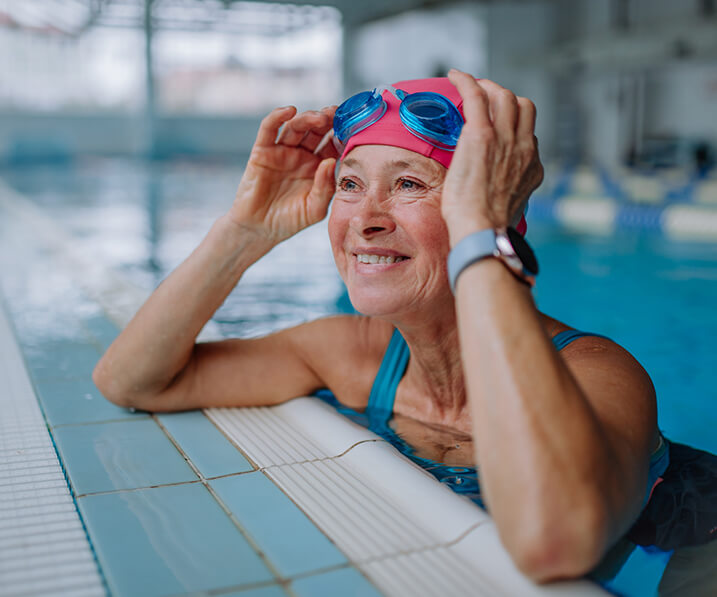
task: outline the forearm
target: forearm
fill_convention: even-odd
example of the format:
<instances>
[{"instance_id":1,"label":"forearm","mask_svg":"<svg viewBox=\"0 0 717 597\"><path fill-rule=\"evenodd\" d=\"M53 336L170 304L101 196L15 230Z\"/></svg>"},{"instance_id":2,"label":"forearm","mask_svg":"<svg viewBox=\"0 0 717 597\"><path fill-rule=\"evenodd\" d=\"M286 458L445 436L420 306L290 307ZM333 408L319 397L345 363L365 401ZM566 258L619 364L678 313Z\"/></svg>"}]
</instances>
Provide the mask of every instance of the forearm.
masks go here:
<instances>
[{"instance_id":1,"label":"forearm","mask_svg":"<svg viewBox=\"0 0 717 597\"><path fill-rule=\"evenodd\" d=\"M247 268L272 248L271 244L241 229L239 225L225 216L217 220L201 243L189 257L162 282L110 347L97 365L93 378L98 386L108 398L127 405L128 396L137 397L156 394L166 389L188 363L198 334L237 283Z\"/></svg>"},{"instance_id":2,"label":"forearm","mask_svg":"<svg viewBox=\"0 0 717 597\"><path fill-rule=\"evenodd\" d=\"M601 516L600 484L606 490L613 481L600 478L611 466L610 446L595 413L567 367L553 348L543 328L528 287L518 282L502 263L487 258L464 271L457 285L456 305L462 356L482 487L488 504L507 546L519 560L527 545L541 542L543 553L549 558L551 538L559 544L573 531L591 534L597 545L605 541L603 522L610 517ZM592 556L596 544L588 544ZM524 558L532 558L535 554L527 553Z\"/></svg>"}]
</instances>

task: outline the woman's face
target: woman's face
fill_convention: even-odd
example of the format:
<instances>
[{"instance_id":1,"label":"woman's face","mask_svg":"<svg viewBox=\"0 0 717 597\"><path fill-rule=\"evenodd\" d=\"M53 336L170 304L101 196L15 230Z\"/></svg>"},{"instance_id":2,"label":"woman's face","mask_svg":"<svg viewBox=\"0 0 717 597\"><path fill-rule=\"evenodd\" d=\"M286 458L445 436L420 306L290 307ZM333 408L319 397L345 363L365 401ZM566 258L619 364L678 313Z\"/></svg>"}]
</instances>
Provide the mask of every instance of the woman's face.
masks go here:
<instances>
[{"instance_id":1,"label":"woman's face","mask_svg":"<svg viewBox=\"0 0 717 597\"><path fill-rule=\"evenodd\" d=\"M390 316L409 311L419 311L450 298L446 261L449 249L448 234L440 209L441 192L446 169L436 161L405 149L380 145L365 145L353 149L341 163L329 223L329 235L338 270L348 289L352 305L363 314L377 316Z\"/></svg>"}]
</instances>

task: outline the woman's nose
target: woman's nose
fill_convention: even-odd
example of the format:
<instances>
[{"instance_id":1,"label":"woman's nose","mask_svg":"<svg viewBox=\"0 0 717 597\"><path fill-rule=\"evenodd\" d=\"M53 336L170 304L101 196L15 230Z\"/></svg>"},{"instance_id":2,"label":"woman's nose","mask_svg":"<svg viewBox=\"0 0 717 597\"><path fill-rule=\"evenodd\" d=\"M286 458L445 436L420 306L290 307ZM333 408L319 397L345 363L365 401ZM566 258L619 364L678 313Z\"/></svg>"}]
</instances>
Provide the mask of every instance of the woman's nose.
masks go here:
<instances>
[{"instance_id":1,"label":"woman's nose","mask_svg":"<svg viewBox=\"0 0 717 597\"><path fill-rule=\"evenodd\" d=\"M367 195L361 201L351 219L351 226L357 233L366 238L374 236L378 234L393 231L396 227L395 222L388 208L387 202L373 195Z\"/></svg>"}]
</instances>

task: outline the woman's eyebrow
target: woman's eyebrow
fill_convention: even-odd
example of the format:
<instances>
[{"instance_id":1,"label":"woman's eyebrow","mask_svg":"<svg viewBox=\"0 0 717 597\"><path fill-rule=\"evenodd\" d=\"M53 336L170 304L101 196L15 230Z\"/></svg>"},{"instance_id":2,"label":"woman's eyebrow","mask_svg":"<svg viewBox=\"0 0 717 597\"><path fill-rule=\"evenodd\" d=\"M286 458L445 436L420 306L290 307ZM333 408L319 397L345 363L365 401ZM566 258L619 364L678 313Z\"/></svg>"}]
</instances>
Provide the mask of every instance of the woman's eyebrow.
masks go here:
<instances>
[{"instance_id":1,"label":"woman's eyebrow","mask_svg":"<svg viewBox=\"0 0 717 597\"><path fill-rule=\"evenodd\" d=\"M434 168L432 164L429 166L419 161L394 160L386 164L386 169L389 169L393 171L398 170L411 170L422 178L428 179L432 179L440 174L437 168Z\"/></svg>"},{"instance_id":2,"label":"woman's eyebrow","mask_svg":"<svg viewBox=\"0 0 717 597\"><path fill-rule=\"evenodd\" d=\"M415 168L416 164L415 163L402 160L397 160L389 163L388 166L393 167L391 168L398 169Z\"/></svg>"},{"instance_id":3,"label":"woman's eyebrow","mask_svg":"<svg viewBox=\"0 0 717 597\"><path fill-rule=\"evenodd\" d=\"M346 166L351 168L355 168L360 167L360 162L357 160L353 158L346 158L346 159L342 161L342 164Z\"/></svg>"},{"instance_id":4,"label":"woman's eyebrow","mask_svg":"<svg viewBox=\"0 0 717 597\"><path fill-rule=\"evenodd\" d=\"M419 171L425 170L425 165L424 165L417 161L409 160L392 160L381 165L381 169L385 171L392 171L410 169L410 170ZM359 171L363 171L363 164L361 161L354 158L346 158L341 164L347 167ZM430 171L425 173L429 176L434 176L438 174L431 168L429 168Z\"/></svg>"},{"instance_id":5,"label":"woman's eyebrow","mask_svg":"<svg viewBox=\"0 0 717 597\"><path fill-rule=\"evenodd\" d=\"M416 163L403 160L395 160L389 162L385 164L385 167L389 167L395 169L413 168L416 167ZM353 158L346 158L343 162L347 167L356 168L360 168L362 163L358 160Z\"/></svg>"}]
</instances>

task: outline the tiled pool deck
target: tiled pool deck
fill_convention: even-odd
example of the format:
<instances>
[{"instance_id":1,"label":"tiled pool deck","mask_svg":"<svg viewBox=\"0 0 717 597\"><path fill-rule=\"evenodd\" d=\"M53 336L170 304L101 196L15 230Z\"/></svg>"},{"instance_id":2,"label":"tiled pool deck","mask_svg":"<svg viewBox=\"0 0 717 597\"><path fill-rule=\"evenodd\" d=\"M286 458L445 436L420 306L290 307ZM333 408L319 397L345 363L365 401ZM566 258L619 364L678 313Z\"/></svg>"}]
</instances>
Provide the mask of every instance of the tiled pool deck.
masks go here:
<instances>
[{"instance_id":1,"label":"tiled pool deck","mask_svg":"<svg viewBox=\"0 0 717 597\"><path fill-rule=\"evenodd\" d=\"M315 398L301 398L274 408L224 409L158 415L124 410L105 401L90 381L93 366L141 298L111 276L88 275L92 257L72 254L70 241L30 205L0 186L0 277L4 298L0 314L0 593L16 595L240 595L244 597L418 595L595 595L603 593L587 581L538 588L521 576L501 547L494 526L486 514L408 462L384 441L346 420Z\"/></svg>"}]
</instances>

